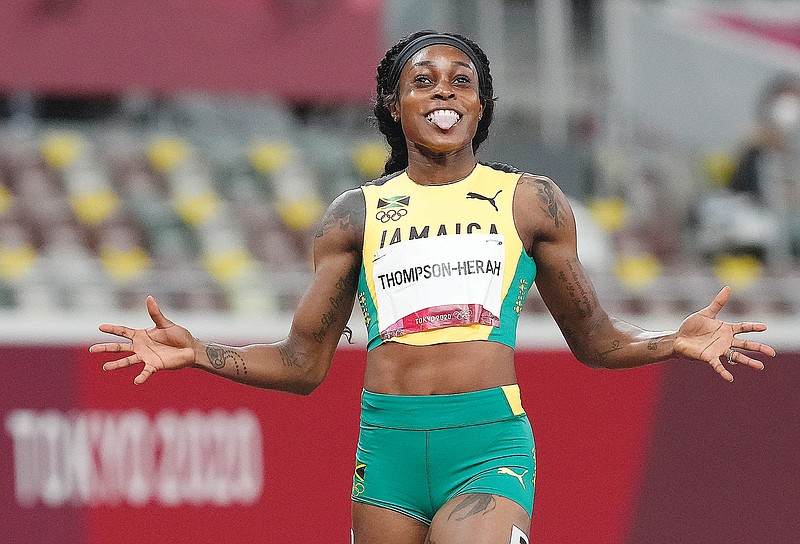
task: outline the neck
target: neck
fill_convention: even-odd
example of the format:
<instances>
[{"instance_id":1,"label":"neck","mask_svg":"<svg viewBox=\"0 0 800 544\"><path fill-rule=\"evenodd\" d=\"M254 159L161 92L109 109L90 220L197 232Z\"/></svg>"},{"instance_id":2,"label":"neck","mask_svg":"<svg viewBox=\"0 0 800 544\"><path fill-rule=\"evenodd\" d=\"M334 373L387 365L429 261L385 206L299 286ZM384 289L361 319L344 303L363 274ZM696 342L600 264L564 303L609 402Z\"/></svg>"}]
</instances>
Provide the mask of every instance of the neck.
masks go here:
<instances>
[{"instance_id":1,"label":"neck","mask_svg":"<svg viewBox=\"0 0 800 544\"><path fill-rule=\"evenodd\" d=\"M477 162L470 145L463 149L450 153L436 154L417 149L409 149L409 163L406 173L416 183L422 185L432 185L445 184L460 180L468 176L475 168Z\"/></svg>"}]
</instances>

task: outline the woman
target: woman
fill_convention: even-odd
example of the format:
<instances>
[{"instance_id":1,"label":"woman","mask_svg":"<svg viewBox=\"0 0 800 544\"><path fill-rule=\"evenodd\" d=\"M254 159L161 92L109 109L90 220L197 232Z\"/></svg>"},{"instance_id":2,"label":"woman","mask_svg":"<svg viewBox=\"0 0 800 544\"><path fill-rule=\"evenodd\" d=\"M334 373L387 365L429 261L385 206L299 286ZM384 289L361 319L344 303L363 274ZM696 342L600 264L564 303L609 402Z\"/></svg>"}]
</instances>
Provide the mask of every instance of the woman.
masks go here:
<instances>
[{"instance_id":1,"label":"woman","mask_svg":"<svg viewBox=\"0 0 800 544\"><path fill-rule=\"evenodd\" d=\"M140 330L105 324L100 329L128 340L92 345L91 352L133 352L103 366L106 371L144 363L134 383L141 384L158 370L192 366L253 386L305 394L312 392L325 377L356 297L363 311L369 339L362 408L362 420L353 486L353 536L355 544L460 543L528 543L535 476L535 454L531 429L520 402L514 367L514 342L517 317L533 279L575 356L587 366L626 369L680 357L707 363L727 381L734 379L722 361L763 369L763 364L739 350L774 356L773 348L735 335L767 329L759 323L728 324L717 319L731 292L725 286L708 307L688 317L675 332L649 332L606 315L577 257L575 223L568 201L551 179L477 163L474 152L487 135L493 112L493 93L488 61L480 48L462 36L424 32L409 36L390 49L379 66L375 116L392 149L384 178L342 194L329 207L315 236L315 278L299 305L287 338L276 343L233 347L202 342L163 316L152 296L146 300L155 328Z\"/></svg>"}]
</instances>

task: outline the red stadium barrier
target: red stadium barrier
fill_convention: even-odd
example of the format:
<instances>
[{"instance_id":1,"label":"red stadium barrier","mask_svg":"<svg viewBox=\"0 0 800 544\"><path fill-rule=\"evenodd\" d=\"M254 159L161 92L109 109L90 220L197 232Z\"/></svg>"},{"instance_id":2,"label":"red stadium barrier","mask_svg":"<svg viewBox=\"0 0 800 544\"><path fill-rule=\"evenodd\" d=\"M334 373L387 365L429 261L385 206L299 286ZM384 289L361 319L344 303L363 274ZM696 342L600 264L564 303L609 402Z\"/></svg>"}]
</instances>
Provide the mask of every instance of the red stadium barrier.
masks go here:
<instances>
[{"instance_id":1,"label":"red stadium barrier","mask_svg":"<svg viewBox=\"0 0 800 544\"><path fill-rule=\"evenodd\" d=\"M18 543L195 542L348 542L350 492L365 355L361 350L340 350L324 384L308 398L254 389L192 370L160 373L141 387L132 384L136 371L101 372L102 358L88 354L84 347L0 347L7 387L0 404L4 428L0 436L0 459L3 541ZM703 526L730 525L746 535L751 525L772 528L771 542L795 542L797 523L778 526L776 510L750 506L747 528L722 508L730 494L752 493L770 505L777 498L798 506L797 451L783 451L780 462L763 458L774 453L768 439L777 440L760 423L791 408L790 384L800 385L796 355L761 374L738 372L735 384L723 383L707 368L672 365L617 372L586 369L565 352L518 352L518 377L537 442L538 473L531 542L586 543L664 542L658 535L671 534L669 541L711 542L724 540L688 538L702 529L684 524L688 515ZM704 464L708 453L729 447L733 439L740 448L715 458L735 473L735 480ZM776 441L783 448L800 445L800 432L796 424ZM709 501L717 518L707 520L698 495ZM749 456L760 449L759 469ZM759 481L740 477L753 470ZM780 382L787 395L772 389Z\"/></svg>"}]
</instances>

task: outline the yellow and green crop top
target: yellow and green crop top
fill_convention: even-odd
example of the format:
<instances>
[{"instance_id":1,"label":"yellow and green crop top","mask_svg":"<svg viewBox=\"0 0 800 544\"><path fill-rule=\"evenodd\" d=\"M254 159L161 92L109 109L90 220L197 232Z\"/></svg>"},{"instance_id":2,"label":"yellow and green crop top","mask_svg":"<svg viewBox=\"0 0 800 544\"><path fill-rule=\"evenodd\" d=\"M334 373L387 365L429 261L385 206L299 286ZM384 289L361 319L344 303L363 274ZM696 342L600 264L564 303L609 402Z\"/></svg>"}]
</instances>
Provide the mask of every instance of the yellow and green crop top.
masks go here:
<instances>
[{"instance_id":1,"label":"yellow and green crop top","mask_svg":"<svg viewBox=\"0 0 800 544\"><path fill-rule=\"evenodd\" d=\"M363 253L357 296L366 323L369 351L387 341L418 345L484 340L499 342L514 347L518 317L536 272L535 262L525 251L514 224L512 208L514 192L520 175L479 163L471 174L462 180L444 185L423 186L412 181L404 171L362 186L366 207Z\"/></svg>"}]
</instances>

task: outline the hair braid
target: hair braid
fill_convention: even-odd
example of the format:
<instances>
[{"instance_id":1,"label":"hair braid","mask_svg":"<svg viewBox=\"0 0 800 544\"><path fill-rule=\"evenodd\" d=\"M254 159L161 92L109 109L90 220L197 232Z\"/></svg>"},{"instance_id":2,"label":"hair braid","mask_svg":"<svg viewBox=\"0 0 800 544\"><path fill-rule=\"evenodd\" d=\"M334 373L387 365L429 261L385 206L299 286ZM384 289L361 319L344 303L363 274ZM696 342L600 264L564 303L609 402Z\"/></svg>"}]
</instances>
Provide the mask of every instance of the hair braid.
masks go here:
<instances>
[{"instance_id":1,"label":"hair braid","mask_svg":"<svg viewBox=\"0 0 800 544\"><path fill-rule=\"evenodd\" d=\"M396 99L396 88L389 88L389 76L394 61L407 44L419 37L436 32L430 31L419 31L405 37L388 50L377 69L377 87L374 101L373 112L378 129L385 137L390 149L390 155L384 167L384 176L399 171L408 166L408 152L407 143L400 122L393 119L388 106ZM466 43L475 53L482 65L475 68L482 71L479 92L479 96L483 109L483 114L472 141L473 152L477 151L481 143L487 139L493 116L494 98L492 79L489 67L489 61L482 49L472 41L458 34L448 33Z\"/></svg>"}]
</instances>

